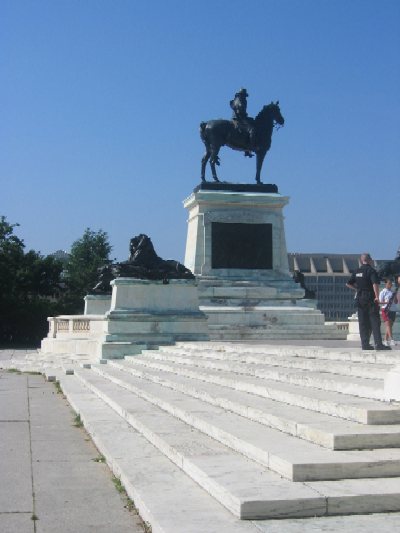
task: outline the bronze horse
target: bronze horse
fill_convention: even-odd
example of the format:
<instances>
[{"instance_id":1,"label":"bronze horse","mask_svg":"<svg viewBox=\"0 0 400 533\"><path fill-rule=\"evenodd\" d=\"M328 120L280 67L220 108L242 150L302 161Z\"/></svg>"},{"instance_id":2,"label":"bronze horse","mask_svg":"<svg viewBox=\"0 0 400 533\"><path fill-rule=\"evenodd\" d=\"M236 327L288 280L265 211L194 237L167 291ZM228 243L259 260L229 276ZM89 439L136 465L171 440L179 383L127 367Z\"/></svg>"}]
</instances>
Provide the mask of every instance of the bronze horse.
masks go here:
<instances>
[{"instance_id":1,"label":"bronze horse","mask_svg":"<svg viewBox=\"0 0 400 533\"><path fill-rule=\"evenodd\" d=\"M217 183L219 180L217 175L215 166L220 164L218 155L221 147L225 145L235 150L242 151L251 156L251 152L254 152L256 156L256 182L261 183L260 175L262 166L266 153L270 148L273 128L277 124L283 126L284 122L284 118L281 114L278 102L265 105L255 118L253 123L255 132L254 140L252 141L248 133L240 124L236 125L234 121L225 120L221 119L217 120L212 120L200 123L200 136L206 147L206 152L202 159L201 170L201 180L205 181L206 162L210 161L211 169L213 178Z\"/></svg>"}]
</instances>

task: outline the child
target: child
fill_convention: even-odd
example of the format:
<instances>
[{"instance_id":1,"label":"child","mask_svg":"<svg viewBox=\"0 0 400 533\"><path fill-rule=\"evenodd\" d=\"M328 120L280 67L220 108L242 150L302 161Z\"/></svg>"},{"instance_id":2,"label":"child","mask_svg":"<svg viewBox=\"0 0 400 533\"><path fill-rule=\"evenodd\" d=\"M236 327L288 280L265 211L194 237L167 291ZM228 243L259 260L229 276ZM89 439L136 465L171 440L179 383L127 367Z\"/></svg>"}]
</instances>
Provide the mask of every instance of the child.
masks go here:
<instances>
[{"instance_id":1,"label":"child","mask_svg":"<svg viewBox=\"0 0 400 533\"><path fill-rule=\"evenodd\" d=\"M385 336L383 343L387 346L394 346L395 343L392 337L392 326L396 318L395 303L396 294L392 290L392 280L387 280L385 284L385 288L380 292L379 297L379 301L382 306L381 314L386 327Z\"/></svg>"}]
</instances>

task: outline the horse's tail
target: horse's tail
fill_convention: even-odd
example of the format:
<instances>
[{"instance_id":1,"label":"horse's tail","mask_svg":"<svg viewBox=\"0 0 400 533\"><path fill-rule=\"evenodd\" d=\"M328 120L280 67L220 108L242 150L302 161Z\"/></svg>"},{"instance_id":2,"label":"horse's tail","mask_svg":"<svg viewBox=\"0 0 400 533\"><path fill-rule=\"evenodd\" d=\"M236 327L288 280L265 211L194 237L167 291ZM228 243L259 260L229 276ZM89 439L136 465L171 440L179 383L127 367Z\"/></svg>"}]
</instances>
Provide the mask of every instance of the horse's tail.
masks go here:
<instances>
[{"instance_id":1,"label":"horse's tail","mask_svg":"<svg viewBox=\"0 0 400 533\"><path fill-rule=\"evenodd\" d=\"M205 130L207 123L205 122L201 122L200 125L200 136L203 141L204 141L205 138L204 133L205 135Z\"/></svg>"}]
</instances>

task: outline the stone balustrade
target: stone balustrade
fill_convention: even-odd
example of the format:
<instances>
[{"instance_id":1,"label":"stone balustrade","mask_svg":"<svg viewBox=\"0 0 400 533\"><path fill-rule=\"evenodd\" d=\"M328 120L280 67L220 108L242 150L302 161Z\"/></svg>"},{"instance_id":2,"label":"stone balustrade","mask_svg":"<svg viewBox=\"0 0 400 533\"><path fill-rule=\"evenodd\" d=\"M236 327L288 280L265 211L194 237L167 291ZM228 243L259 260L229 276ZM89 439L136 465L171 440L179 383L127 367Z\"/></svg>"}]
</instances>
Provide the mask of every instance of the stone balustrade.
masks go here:
<instances>
[{"instance_id":1,"label":"stone balustrade","mask_svg":"<svg viewBox=\"0 0 400 533\"><path fill-rule=\"evenodd\" d=\"M92 333L97 332L98 328L94 328L91 326L91 322L96 322L96 317L92 316L89 320L85 315L74 315L70 316L48 317L49 329L48 338L56 338L60 336L73 334L78 335L88 336ZM104 317L98 317L102 319Z\"/></svg>"},{"instance_id":2,"label":"stone balustrade","mask_svg":"<svg viewBox=\"0 0 400 533\"><path fill-rule=\"evenodd\" d=\"M75 319L77 320L72 320L72 326L73 332L79 332L86 331L84 332L90 331L90 321L86 319Z\"/></svg>"},{"instance_id":3,"label":"stone balustrade","mask_svg":"<svg viewBox=\"0 0 400 533\"><path fill-rule=\"evenodd\" d=\"M69 331L69 321L67 320L56 320L55 323L55 331Z\"/></svg>"},{"instance_id":4,"label":"stone balustrade","mask_svg":"<svg viewBox=\"0 0 400 533\"><path fill-rule=\"evenodd\" d=\"M338 330L343 332L347 334L349 330L349 322L345 321L343 322L335 322L335 324Z\"/></svg>"}]
</instances>

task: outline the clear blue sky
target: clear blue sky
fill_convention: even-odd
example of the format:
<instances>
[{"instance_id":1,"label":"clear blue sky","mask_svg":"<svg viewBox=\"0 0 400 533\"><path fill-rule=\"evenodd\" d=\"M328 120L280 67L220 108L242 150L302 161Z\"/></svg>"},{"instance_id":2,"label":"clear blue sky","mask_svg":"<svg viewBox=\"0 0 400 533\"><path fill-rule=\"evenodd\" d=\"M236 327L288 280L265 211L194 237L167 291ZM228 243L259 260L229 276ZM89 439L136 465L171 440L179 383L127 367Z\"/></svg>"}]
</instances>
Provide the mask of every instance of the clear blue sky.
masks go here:
<instances>
[{"instance_id":1,"label":"clear blue sky","mask_svg":"<svg viewBox=\"0 0 400 533\"><path fill-rule=\"evenodd\" d=\"M200 161L204 151L198 131L201 120L231 116L229 101L241 86L248 88L248 113L253 116L269 101L279 99L286 126L274 133L272 147L264 163L262 181L277 184L281 194L291 196L285 211L287 246L291 252L357 253L369 249L375 258L392 258L400 243L400 0L204 0L200 1L176 0L0 0L0 98L2 110L0 125L0 212L11 222L21 223L18 233L28 246L45 254L70 247L86 228L107 230L116 259L127 259L129 238L139 233L148 233L161 257L183 260L186 237L186 212L181 203L200 181ZM220 179L228 181L254 183L255 162L225 148L221 150Z\"/></svg>"}]
</instances>

